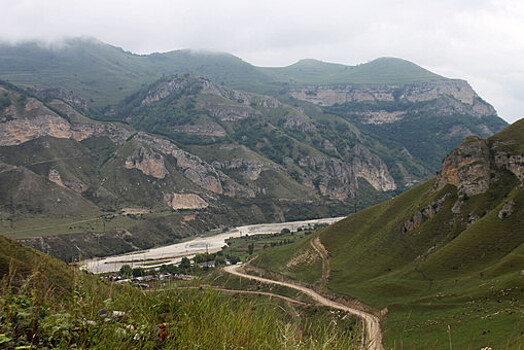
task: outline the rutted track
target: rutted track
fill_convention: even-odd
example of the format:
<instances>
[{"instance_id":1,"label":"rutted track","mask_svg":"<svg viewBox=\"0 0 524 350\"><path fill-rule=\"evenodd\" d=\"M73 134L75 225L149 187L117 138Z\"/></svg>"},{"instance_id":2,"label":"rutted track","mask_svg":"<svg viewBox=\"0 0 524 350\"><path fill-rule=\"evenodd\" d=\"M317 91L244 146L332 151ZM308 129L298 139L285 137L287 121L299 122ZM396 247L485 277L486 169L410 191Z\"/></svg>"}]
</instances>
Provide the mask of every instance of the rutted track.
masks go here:
<instances>
[{"instance_id":1,"label":"rutted track","mask_svg":"<svg viewBox=\"0 0 524 350\"><path fill-rule=\"evenodd\" d=\"M203 288L209 288L215 291L223 293L234 294L241 294L252 295L267 296L265 297L280 299L290 303L302 306L306 306L310 305L310 304L284 296L277 294L268 292L254 291L245 290L229 289L222 288L214 286L203 285L201 286L197 286L177 287L177 289L190 289L199 290ZM157 290L153 290L156 292Z\"/></svg>"},{"instance_id":2,"label":"rutted track","mask_svg":"<svg viewBox=\"0 0 524 350\"><path fill-rule=\"evenodd\" d=\"M333 301L322 296L311 289L306 287L287 282L283 282L246 274L238 271L240 267L239 265L232 265L224 268L225 271L234 275L258 281L263 283L280 285L300 291L310 297L315 301L323 305L348 312L357 316L363 319L365 326L365 347L369 350L383 350L382 341L382 334L378 317L363 311L355 309L349 307Z\"/></svg>"},{"instance_id":3,"label":"rutted track","mask_svg":"<svg viewBox=\"0 0 524 350\"><path fill-rule=\"evenodd\" d=\"M312 248L318 253L322 260L322 269L321 284L321 288L327 288L327 284L329 279L330 271L330 266L329 255L327 251L321 242L318 236L310 241Z\"/></svg>"}]
</instances>

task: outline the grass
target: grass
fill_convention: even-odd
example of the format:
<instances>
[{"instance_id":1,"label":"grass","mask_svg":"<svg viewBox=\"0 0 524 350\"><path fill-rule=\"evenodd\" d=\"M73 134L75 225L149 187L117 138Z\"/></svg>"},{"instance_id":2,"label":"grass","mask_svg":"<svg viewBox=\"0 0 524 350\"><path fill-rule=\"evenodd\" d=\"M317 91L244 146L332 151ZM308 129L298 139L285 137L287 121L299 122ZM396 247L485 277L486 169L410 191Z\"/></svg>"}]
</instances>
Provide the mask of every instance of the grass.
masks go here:
<instances>
[{"instance_id":1,"label":"grass","mask_svg":"<svg viewBox=\"0 0 524 350\"><path fill-rule=\"evenodd\" d=\"M260 296L223 294L207 288L193 290L174 288L163 288L144 291L128 286L120 286L105 282L92 275L70 268L57 260L23 246L18 243L0 237L3 241L0 250L1 281L0 286L0 344L6 349L39 348L67 349L74 348L113 349L119 348L144 349L168 348L173 349L216 349L220 348L237 349L274 349L278 348L301 349L347 349L356 348L358 327L354 320L342 313L332 312L325 308L312 306L296 306L280 300ZM38 263L30 269L24 267L29 258ZM3 258L10 260L6 272L6 262Z\"/></svg>"},{"instance_id":2,"label":"grass","mask_svg":"<svg viewBox=\"0 0 524 350\"><path fill-rule=\"evenodd\" d=\"M274 68L266 68L256 67L229 54L207 53L202 52L198 53L183 50L139 56L116 47L92 40L73 39L68 41L63 47L47 50L34 43L27 43L16 46L0 45L0 58L2 62L0 69L0 77L13 83L28 86L60 86L85 98L92 107L101 108L111 104L116 104L142 87L165 75L188 73L205 77L219 84L256 92L278 92L284 84L291 85L302 84L338 84L342 83L363 84L403 83L416 81L444 79L442 77L428 71L410 62L398 59L384 58L356 66L348 66L311 60L304 60L288 67Z\"/></svg>"},{"instance_id":3,"label":"grass","mask_svg":"<svg viewBox=\"0 0 524 350\"><path fill-rule=\"evenodd\" d=\"M277 247L260 252L251 264L258 267L286 275L294 279L302 281L312 285L319 281L322 276L322 260L311 246L310 242L316 235L312 235L292 244ZM295 263L290 263L294 259Z\"/></svg>"},{"instance_id":4,"label":"grass","mask_svg":"<svg viewBox=\"0 0 524 350\"><path fill-rule=\"evenodd\" d=\"M288 67L274 68L258 68L262 71L272 76L276 81L293 85L322 84L326 85L347 83L354 84L387 84L446 79L438 75L428 71L410 62L401 59L391 58L380 58L370 62L354 66L348 66L340 64L333 64L310 59L308 60L302 60Z\"/></svg>"},{"instance_id":5,"label":"grass","mask_svg":"<svg viewBox=\"0 0 524 350\"><path fill-rule=\"evenodd\" d=\"M79 217L55 216L46 215L22 214L14 218L11 226L11 221L7 219L2 220L0 227L0 234L1 234L13 239L23 239L38 236L42 237L89 232L101 233L113 230L117 228L134 226L144 220L160 218L168 216L173 212L166 211L145 214L141 214L139 220L135 217L116 214L99 213L96 215Z\"/></svg>"},{"instance_id":6,"label":"grass","mask_svg":"<svg viewBox=\"0 0 524 350\"><path fill-rule=\"evenodd\" d=\"M524 294L521 272L524 261L524 238L522 229L524 220L524 193L517 177L505 170L493 167L493 179L497 179L485 193L472 196L458 196L455 186L448 185L438 191L433 190L433 181L428 181L392 199L359 212L324 229L320 234L320 239L329 252L331 270L328 289L340 295L353 296L383 314L384 346L394 349L447 349L452 348L475 349L490 346L497 349L521 349L524 331L522 301ZM309 237L290 245L261 252L252 264L309 283L315 279L311 261L296 265L297 271L287 267L307 246ZM494 153L503 149L511 154L520 150L521 122L488 140ZM512 203L512 214L499 218L500 211L508 203ZM425 213L420 222L407 230L407 224L420 213ZM451 208L459 201L463 201L460 212L452 213ZM430 207L434 210L432 215L427 214Z\"/></svg>"}]
</instances>

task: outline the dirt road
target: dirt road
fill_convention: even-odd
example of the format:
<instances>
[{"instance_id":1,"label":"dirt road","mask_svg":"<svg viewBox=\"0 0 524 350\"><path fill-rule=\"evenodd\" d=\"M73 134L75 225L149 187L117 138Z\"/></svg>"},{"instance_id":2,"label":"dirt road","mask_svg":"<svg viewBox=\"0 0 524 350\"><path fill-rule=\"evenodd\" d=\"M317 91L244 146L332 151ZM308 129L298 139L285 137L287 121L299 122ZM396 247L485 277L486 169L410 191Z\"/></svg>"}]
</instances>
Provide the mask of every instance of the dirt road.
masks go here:
<instances>
[{"instance_id":1,"label":"dirt road","mask_svg":"<svg viewBox=\"0 0 524 350\"><path fill-rule=\"evenodd\" d=\"M268 284L275 284L298 290L312 298L315 301L323 305L348 312L357 316L363 319L365 326L365 347L369 350L383 350L382 341L382 332L381 334L379 319L373 315L360 310L354 309L333 301L322 296L309 288L291 283L272 280L256 276L247 275L239 271L241 266L237 265L232 265L224 268L226 272L242 277Z\"/></svg>"},{"instance_id":2,"label":"dirt road","mask_svg":"<svg viewBox=\"0 0 524 350\"><path fill-rule=\"evenodd\" d=\"M329 278L330 272L330 266L329 255L327 251L321 242L319 236L318 236L310 241L312 247L319 255L322 261L322 274L320 282L320 286L322 290L326 290Z\"/></svg>"},{"instance_id":3,"label":"dirt road","mask_svg":"<svg viewBox=\"0 0 524 350\"><path fill-rule=\"evenodd\" d=\"M177 287L177 289L190 289L199 290L203 288L209 288L219 292L231 294L235 294L256 295L263 296L271 298L281 299L290 303L302 306L306 306L311 305L291 298L270 292L252 291L246 290L228 289L207 285L200 285L202 286L197 286ZM152 291L156 292L159 290L154 290Z\"/></svg>"}]
</instances>

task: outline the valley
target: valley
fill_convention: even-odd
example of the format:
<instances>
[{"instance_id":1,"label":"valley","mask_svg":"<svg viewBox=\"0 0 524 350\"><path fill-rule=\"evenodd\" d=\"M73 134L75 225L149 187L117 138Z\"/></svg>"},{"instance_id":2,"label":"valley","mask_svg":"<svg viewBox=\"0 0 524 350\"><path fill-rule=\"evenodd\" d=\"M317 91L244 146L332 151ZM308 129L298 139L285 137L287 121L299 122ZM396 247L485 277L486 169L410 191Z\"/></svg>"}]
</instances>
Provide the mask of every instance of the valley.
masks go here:
<instances>
[{"instance_id":1,"label":"valley","mask_svg":"<svg viewBox=\"0 0 524 350\"><path fill-rule=\"evenodd\" d=\"M15 310L0 313L0 343L12 348L40 346L50 348L229 348L438 349L521 348L523 333L523 184L524 178L523 119L510 125L464 80L447 78L403 59L384 57L353 66L306 59L282 68L258 67L229 54L184 50L138 55L93 39L78 38L65 41L61 47L44 47L34 42L0 45L0 310Z\"/></svg>"},{"instance_id":2,"label":"valley","mask_svg":"<svg viewBox=\"0 0 524 350\"><path fill-rule=\"evenodd\" d=\"M354 214L299 242L262 251L250 261L258 276L266 274L273 279L282 279L309 286L336 296L354 297L374 309L374 314L381 318L385 348L448 348L453 337L453 347L472 349L486 346L514 349L521 347L523 330L522 277L524 235L522 211L523 130L524 124L522 119L489 139L470 137L447 155L443 162L443 168L435 178L404 193L397 197ZM328 261L319 248L319 242L328 251Z\"/></svg>"},{"instance_id":3,"label":"valley","mask_svg":"<svg viewBox=\"0 0 524 350\"><path fill-rule=\"evenodd\" d=\"M278 223L247 225L236 227L224 233L213 234L194 238L183 242L142 251L107 257L90 259L78 262L81 268L96 274L119 271L123 265L131 265L132 268L154 268L163 265L176 264L180 262L183 257L192 258L197 254L214 253L220 251L225 244L227 239L234 237L239 237L253 235L261 235L281 232L283 230L297 231L297 229L312 229L317 225L326 225L331 224L344 218L345 217L338 217L334 218L328 218Z\"/></svg>"}]
</instances>

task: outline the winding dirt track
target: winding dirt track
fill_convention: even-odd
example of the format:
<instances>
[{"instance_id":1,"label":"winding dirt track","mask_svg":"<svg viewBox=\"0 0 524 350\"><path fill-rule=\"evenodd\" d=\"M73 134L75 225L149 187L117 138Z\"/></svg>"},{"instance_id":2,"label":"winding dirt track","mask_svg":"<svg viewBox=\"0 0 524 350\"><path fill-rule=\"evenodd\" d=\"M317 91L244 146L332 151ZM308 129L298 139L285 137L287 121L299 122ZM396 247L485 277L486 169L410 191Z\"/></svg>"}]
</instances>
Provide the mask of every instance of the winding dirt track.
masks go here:
<instances>
[{"instance_id":1,"label":"winding dirt track","mask_svg":"<svg viewBox=\"0 0 524 350\"><path fill-rule=\"evenodd\" d=\"M383 350L382 341L382 334L380 329L380 325L378 317L363 311L351 308L326 298L309 288L291 283L272 280L256 276L248 275L238 271L241 266L237 265L232 265L224 268L225 271L234 275L268 284L276 284L297 290L307 295L317 302L323 305L348 312L357 316L363 319L365 326L365 347L369 350Z\"/></svg>"},{"instance_id":2,"label":"winding dirt track","mask_svg":"<svg viewBox=\"0 0 524 350\"><path fill-rule=\"evenodd\" d=\"M279 299L298 305L302 306L306 306L311 305L285 296L284 296L269 292L251 291L244 290L228 289L207 285L203 285L201 286L197 286L177 287L177 289L190 289L199 290L203 287L212 289L219 292L231 294L240 294L253 295L266 296L266 297Z\"/></svg>"}]
</instances>

